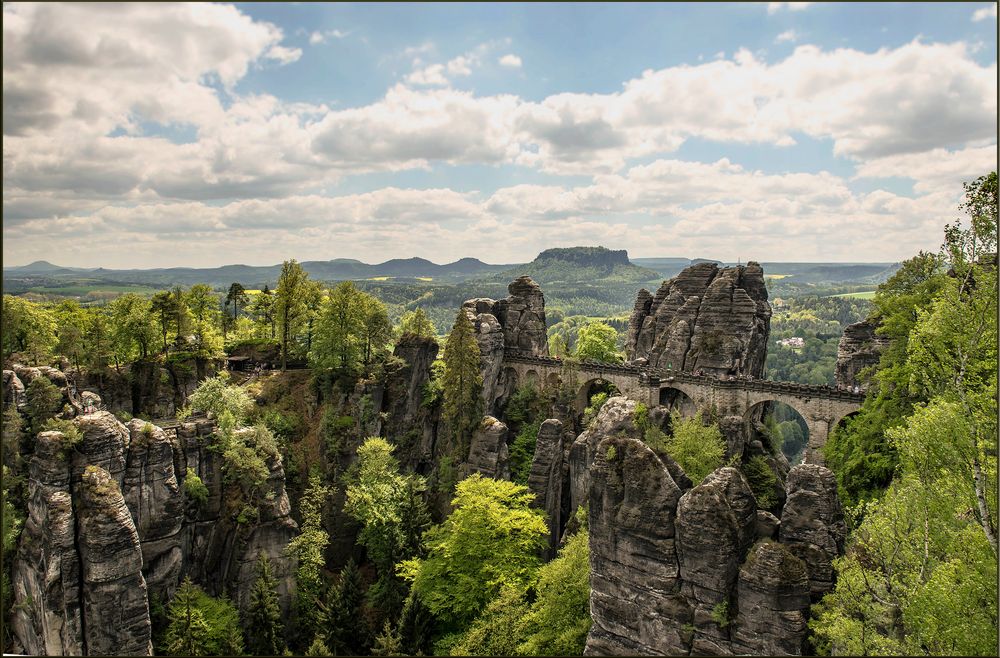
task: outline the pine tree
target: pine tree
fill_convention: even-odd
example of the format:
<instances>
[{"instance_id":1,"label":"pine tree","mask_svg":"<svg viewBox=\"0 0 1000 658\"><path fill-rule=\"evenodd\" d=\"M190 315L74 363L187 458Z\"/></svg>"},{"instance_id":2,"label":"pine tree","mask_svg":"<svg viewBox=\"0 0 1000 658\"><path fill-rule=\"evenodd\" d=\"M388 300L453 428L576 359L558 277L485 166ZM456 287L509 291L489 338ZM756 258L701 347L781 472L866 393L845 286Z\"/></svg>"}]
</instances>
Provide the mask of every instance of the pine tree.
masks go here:
<instances>
[{"instance_id":1,"label":"pine tree","mask_svg":"<svg viewBox=\"0 0 1000 658\"><path fill-rule=\"evenodd\" d=\"M284 648L282 638L283 628L276 590L276 582L272 575L269 559L263 553L259 556L257 568L257 578L251 591L250 601L247 613L247 647L252 655L263 656L280 654Z\"/></svg>"},{"instance_id":2,"label":"pine tree","mask_svg":"<svg viewBox=\"0 0 1000 658\"><path fill-rule=\"evenodd\" d=\"M310 646L306 651L305 656L314 657L321 657L332 656L333 654L327 646L321 636L317 635Z\"/></svg>"},{"instance_id":3,"label":"pine tree","mask_svg":"<svg viewBox=\"0 0 1000 658\"><path fill-rule=\"evenodd\" d=\"M403 656L401 636L398 628L394 629L388 620L386 620L381 633L375 639L375 643L370 654L374 656Z\"/></svg>"},{"instance_id":4,"label":"pine tree","mask_svg":"<svg viewBox=\"0 0 1000 658\"><path fill-rule=\"evenodd\" d=\"M200 656L208 655L211 640L209 625L197 603L199 588L187 577L175 593L167 612L168 626L165 638L167 652L172 655Z\"/></svg>"},{"instance_id":5,"label":"pine tree","mask_svg":"<svg viewBox=\"0 0 1000 658\"><path fill-rule=\"evenodd\" d=\"M357 655L361 649L358 630L362 592L360 574L353 559L349 559L341 573L339 582L332 590L329 603L329 619L327 639L328 646L338 654Z\"/></svg>"},{"instance_id":6,"label":"pine tree","mask_svg":"<svg viewBox=\"0 0 1000 658\"><path fill-rule=\"evenodd\" d=\"M444 356L445 370L443 381L443 410L444 418L458 437L461 453L458 458L465 459L471 430L482 415L482 403L480 396L483 384L480 366L480 352L473 325L464 309L460 309L446 343Z\"/></svg>"}]
</instances>

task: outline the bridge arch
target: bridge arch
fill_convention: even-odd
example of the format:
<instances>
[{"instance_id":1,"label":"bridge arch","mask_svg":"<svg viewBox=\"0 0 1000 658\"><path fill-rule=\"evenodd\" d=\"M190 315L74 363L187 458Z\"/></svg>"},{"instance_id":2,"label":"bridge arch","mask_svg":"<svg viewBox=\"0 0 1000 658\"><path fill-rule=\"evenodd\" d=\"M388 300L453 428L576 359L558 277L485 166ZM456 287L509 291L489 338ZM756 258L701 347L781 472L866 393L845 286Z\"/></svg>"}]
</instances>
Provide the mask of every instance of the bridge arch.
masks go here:
<instances>
[{"instance_id":1,"label":"bridge arch","mask_svg":"<svg viewBox=\"0 0 1000 658\"><path fill-rule=\"evenodd\" d=\"M582 414L586 408L590 403L590 398L594 395L600 392L608 392L609 397L622 393L618 386L613 382L603 377L594 377L583 382L578 391L576 398L576 412Z\"/></svg>"},{"instance_id":2,"label":"bridge arch","mask_svg":"<svg viewBox=\"0 0 1000 658\"><path fill-rule=\"evenodd\" d=\"M697 407L693 397L679 387L671 386L661 386L659 390L659 405L667 408L672 411L677 410L683 418L688 418L693 417L697 411Z\"/></svg>"},{"instance_id":3,"label":"bridge arch","mask_svg":"<svg viewBox=\"0 0 1000 658\"><path fill-rule=\"evenodd\" d=\"M782 432L783 438L781 448L782 452L792 465L801 462L814 431L815 423L810 423L802 410L784 400L772 398L759 400L749 405L743 415L745 425L749 436L752 435L754 421L764 421L768 415L772 415L777 429Z\"/></svg>"}]
</instances>

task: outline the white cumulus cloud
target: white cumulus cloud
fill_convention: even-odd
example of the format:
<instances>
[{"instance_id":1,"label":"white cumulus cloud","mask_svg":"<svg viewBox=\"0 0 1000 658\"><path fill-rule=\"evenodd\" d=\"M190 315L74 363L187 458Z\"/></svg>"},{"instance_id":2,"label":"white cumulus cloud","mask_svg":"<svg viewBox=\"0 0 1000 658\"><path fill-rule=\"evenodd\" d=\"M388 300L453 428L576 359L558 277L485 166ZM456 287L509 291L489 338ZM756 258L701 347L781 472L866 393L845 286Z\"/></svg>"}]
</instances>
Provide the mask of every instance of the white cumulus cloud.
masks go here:
<instances>
[{"instance_id":1,"label":"white cumulus cloud","mask_svg":"<svg viewBox=\"0 0 1000 658\"><path fill-rule=\"evenodd\" d=\"M498 63L502 66L513 68L520 68L522 65L522 61L520 57L514 54L507 54L498 59Z\"/></svg>"}]
</instances>

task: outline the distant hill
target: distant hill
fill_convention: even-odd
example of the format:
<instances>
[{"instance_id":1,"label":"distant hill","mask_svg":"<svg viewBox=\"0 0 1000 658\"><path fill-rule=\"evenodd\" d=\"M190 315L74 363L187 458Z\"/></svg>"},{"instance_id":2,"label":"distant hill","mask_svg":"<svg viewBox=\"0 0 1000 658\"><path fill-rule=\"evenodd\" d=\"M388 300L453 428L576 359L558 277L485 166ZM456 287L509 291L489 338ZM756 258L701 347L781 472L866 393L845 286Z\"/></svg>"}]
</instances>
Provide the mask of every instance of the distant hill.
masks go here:
<instances>
[{"instance_id":1,"label":"distant hill","mask_svg":"<svg viewBox=\"0 0 1000 658\"><path fill-rule=\"evenodd\" d=\"M637 266L630 261L625 250L614 251L599 246L592 247L553 248L541 252L532 262L514 267L491 276L490 280L512 280L523 275L529 275L540 284L581 283L595 283L599 281L614 283L640 283L660 279L661 275L656 270Z\"/></svg>"}]
</instances>

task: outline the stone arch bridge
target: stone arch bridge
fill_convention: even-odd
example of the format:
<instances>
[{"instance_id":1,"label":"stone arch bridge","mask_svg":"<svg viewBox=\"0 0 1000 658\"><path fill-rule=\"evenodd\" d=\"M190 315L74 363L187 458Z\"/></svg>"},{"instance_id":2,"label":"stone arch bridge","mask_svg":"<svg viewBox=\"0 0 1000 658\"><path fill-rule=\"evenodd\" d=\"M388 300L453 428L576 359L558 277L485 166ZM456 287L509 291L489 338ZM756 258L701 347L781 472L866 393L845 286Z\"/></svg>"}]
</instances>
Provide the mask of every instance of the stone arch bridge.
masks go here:
<instances>
[{"instance_id":1,"label":"stone arch bridge","mask_svg":"<svg viewBox=\"0 0 1000 658\"><path fill-rule=\"evenodd\" d=\"M823 463L820 450L841 420L859 410L865 395L831 387L765 380L730 380L678 371L583 361L571 368L572 376L578 380L577 406L580 411L586 406L591 385L601 381L611 383L625 396L652 406L660 404L666 399L688 399L691 405L681 405L681 411L714 407L721 415L737 415L749 420L752 409L765 402L781 402L793 408L806 421L809 437L805 457L806 463ZM531 355L524 352L506 351L503 360L507 381L545 386L561 382L566 364L558 358Z\"/></svg>"}]
</instances>

